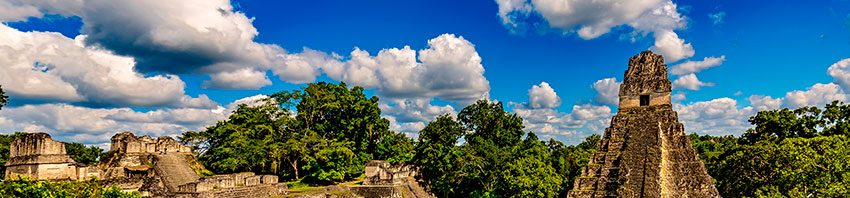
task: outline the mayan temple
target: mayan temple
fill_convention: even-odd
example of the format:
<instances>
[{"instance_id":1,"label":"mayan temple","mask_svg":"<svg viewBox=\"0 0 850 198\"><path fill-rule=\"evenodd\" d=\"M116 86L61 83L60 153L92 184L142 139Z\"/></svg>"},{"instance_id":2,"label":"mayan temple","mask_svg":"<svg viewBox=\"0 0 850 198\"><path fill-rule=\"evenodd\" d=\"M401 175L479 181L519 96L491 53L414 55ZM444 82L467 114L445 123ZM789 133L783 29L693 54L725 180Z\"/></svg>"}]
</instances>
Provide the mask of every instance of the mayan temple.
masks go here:
<instances>
[{"instance_id":1,"label":"mayan temple","mask_svg":"<svg viewBox=\"0 0 850 198\"><path fill-rule=\"evenodd\" d=\"M691 145L690 139L685 133L683 124L678 122L677 112L672 109L671 100L671 84L667 74L667 67L662 56L649 51L645 51L629 59L629 64L619 91L619 109L616 115L612 118L610 127L606 129L589 163L582 171L581 176L577 177L569 197L644 197L648 198L665 197L720 197L711 178Z\"/></svg>"}]
</instances>

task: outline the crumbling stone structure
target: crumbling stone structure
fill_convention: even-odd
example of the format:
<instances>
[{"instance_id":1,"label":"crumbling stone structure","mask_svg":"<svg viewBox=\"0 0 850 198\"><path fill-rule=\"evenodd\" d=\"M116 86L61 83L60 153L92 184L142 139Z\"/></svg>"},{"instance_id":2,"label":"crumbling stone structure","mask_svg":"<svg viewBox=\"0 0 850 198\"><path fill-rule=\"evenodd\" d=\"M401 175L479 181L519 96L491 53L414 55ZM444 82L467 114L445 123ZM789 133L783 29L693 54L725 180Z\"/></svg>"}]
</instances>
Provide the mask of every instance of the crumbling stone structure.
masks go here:
<instances>
[{"instance_id":1,"label":"crumbling stone structure","mask_svg":"<svg viewBox=\"0 0 850 198\"><path fill-rule=\"evenodd\" d=\"M712 178L707 173L703 164L698 158L696 151L692 148L690 140L671 105L671 84L667 74L667 67L662 56L648 51L644 51L630 59L619 94L620 100L618 113L612 118L610 127L606 129L588 165L582 169L581 176L577 177L569 197L645 197L649 198L664 197L719 197Z\"/></svg>"},{"instance_id":2,"label":"crumbling stone structure","mask_svg":"<svg viewBox=\"0 0 850 198\"><path fill-rule=\"evenodd\" d=\"M372 160L366 164L365 171L365 177L361 186L352 186L350 191L359 196L373 198L394 198L411 197L416 198L435 197L427 192L418 183L415 178L416 172L412 166L402 164L396 165L392 165L384 161L376 160Z\"/></svg>"},{"instance_id":3,"label":"crumbling stone structure","mask_svg":"<svg viewBox=\"0 0 850 198\"><path fill-rule=\"evenodd\" d=\"M112 144L107 156L103 157L97 167L87 167L76 164L67 154L63 143L52 140L47 133L33 133L20 136L10 145L10 158L6 165L6 179L16 179L22 176L38 180L82 180L97 177L126 191L137 191L146 196L163 197L268 197L286 194L287 185L278 182L277 175L254 175L254 173L245 173L200 177L188 161L197 161L190 148L181 144L170 137L152 138L148 136L136 136L129 132L123 132L112 137Z\"/></svg>"},{"instance_id":4,"label":"crumbling stone structure","mask_svg":"<svg viewBox=\"0 0 850 198\"><path fill-rule=\"evenodd\" d=\"M9 159L6 163L5 180L13 180L25 178L37 180L83 180L99 176L100 172L81 164L77 164L66 152L64 143L53 140L48 133L28 133L22 135L14 140L10 145Z\"/></svg>"}]
</instances>

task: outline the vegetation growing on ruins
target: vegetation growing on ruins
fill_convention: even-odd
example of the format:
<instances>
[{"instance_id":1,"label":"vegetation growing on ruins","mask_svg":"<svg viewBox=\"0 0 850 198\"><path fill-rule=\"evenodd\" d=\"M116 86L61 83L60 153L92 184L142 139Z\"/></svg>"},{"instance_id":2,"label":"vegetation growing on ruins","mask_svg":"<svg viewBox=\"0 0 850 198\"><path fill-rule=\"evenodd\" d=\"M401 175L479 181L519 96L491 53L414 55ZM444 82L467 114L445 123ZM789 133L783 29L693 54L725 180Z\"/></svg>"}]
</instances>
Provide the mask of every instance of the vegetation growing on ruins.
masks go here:
<instances>
[{"instance_id":1,"label":"vegetation growing on ruins","mask_svg":"<svg viewBox=\"0 0 850 198\"><path fill-rule=\"evenodd\" d=\"M15 181L8 181L0 182L0 194L3 197L29 197L52 198L79 197L104 198L141 198L142 196L134 192L123 192L116 187L103 187L102 182L97 180L80 182L74 181L57 182L39 181L33 181L26 179Z\"/></svg>"}]
</instances>

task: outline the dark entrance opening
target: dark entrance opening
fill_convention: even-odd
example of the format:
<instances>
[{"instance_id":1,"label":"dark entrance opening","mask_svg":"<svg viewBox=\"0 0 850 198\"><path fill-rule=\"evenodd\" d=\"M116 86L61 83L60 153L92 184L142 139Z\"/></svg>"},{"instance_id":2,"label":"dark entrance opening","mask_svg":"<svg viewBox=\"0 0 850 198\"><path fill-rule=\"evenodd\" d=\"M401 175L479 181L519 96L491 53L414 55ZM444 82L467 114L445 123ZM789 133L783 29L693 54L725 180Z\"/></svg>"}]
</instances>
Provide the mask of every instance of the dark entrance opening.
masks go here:
<instances>
[{"instance_id":1,"label":"dark entrance opening","mask_svg":"<svg viewBox=\"0 0 850 198\"><path fill-rule=\"evenodd\" d=\"M649 104L650 99L649 95L640 95L640 106L648 106Z\"/></svg>"}]
</instances>

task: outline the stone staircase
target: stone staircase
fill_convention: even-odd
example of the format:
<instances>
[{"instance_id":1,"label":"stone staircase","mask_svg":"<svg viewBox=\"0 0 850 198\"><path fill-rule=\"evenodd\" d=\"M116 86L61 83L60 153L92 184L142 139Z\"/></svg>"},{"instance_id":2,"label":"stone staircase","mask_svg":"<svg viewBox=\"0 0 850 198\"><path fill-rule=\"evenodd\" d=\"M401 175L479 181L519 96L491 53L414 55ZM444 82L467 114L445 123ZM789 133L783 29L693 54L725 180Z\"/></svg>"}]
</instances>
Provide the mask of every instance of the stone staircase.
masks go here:
<instances>
[{"instance_id":1,"label":"stone staircase","mask_svg":"<svg viewBox=\"0 0 850 198\"><path fill-rule=\"evenodd\" d=\"M179 185L185 184L199 180L200 178L188 164L185 158L185 154L162 154L160 155L156 155L156 163L155 167L156 171L162 178L162 180L167 188L172 192L176 191Z\"/></svg>"}]
</instances>

